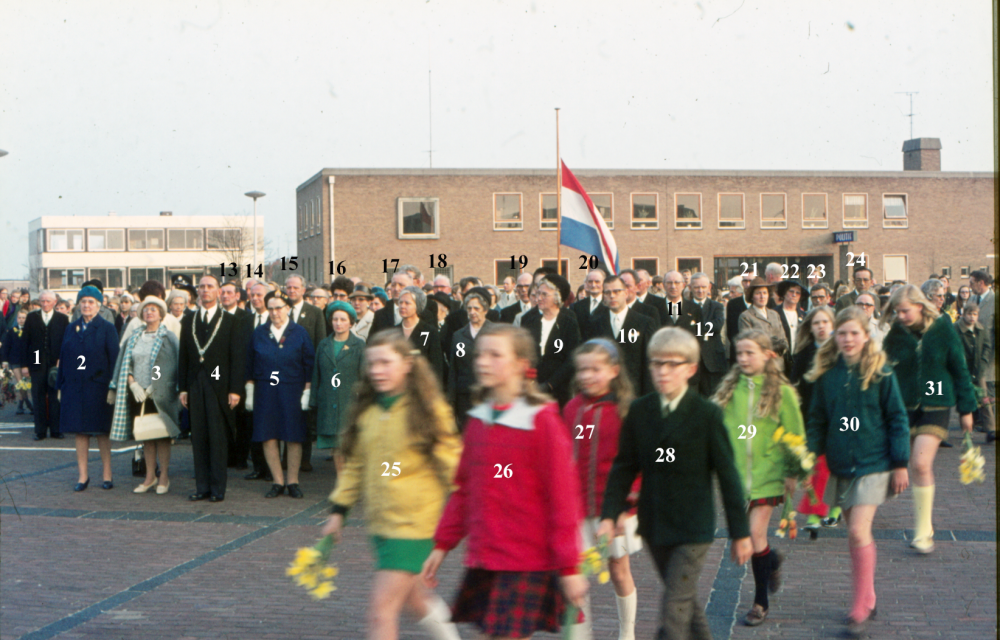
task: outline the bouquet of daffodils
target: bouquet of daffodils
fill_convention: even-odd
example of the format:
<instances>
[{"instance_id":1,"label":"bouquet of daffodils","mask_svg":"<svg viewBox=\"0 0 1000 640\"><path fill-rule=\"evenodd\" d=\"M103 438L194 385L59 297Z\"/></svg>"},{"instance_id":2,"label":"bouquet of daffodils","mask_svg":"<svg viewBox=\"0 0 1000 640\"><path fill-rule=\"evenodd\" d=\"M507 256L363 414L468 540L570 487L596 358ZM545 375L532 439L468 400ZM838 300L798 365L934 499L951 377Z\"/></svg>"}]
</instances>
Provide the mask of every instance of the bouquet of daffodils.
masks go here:
<instances>
[{"instance_id":1,"label":"bouquet of daffodils","mask_svg":"<svg viewBox=\"0 0 1000 640\"><path fill-rule=\"evenodd\" d=\"M985 460L981 452L981 448L972 444L971 434L966 434L964 440L964 451L960 459L960 480L963 485L967 485L973 482L982 483L985 481Z\"/></svg>"},{"instance_id":2,"label":"bouquet of daffodils","mask_svg":"<svg viewBox=\"0 0 1000 640\"><path fill-rule=\"evenodd\" d=\"M795 519L797 514L791 507L791 502L792 496L786 496L786 498L779 526L776 532L776 536L780 538L787 537L793 541L797 536L797 523Z\"/></svg>"},{"instance_id":3,"label":"bouquet of daffodils","mask_svg":"<svg viewBox=\"0 0 1000 640\"><path fill-rule=\"evenodd\" d=\"M315 600L326 599L336 588L332 580L338 573L337 567L326 565L334 544L333 535L328 535L323 538L313 547L306 547L298 549L294 560L286 570L286 575L293 578L295 584L306 589L311 597Z\"/></svg>"},{"instance_id":4,"label":"bouquet of daffodils","mask_svg":"<svg viewBox=\"0 0 1000 640\"><path fill-rule=\"evenodd\" d=\"M606 584L610 578L607 562L609 555L609 538L605 535L598 539L596 546L590 548L582 552L578 568L581 575L586 576L597 575L599 584ZM568 640L572 634L571 625L579 623L580 611L568 602L562 627L562 640Z\"/></svg>"},{"instance_id":5,"label":"bouquet of daffodils","mask_svg":"<svg viewBox=\"0 0 1000 640\"><path fill-rule=\"evenodd\" d=\"M798 477L803 480L802 484L806 490L811 504L817 504L819 500L816 494L811 481L816 462L816 455L808 450L805 437L787 432L780 425L772 437L773 442L785 449L786 452L798 461ZM786 507L783 518L791 513L791 518L794 519L794 512L788 512L788 504L793 496L788 496Z\"/></svg>"},{"instance_id":6,"label":"bouquet of daffodils","mask_svg":"<svg viewBox=\"0 0 1000 640\"><path fill-rule=\"evenodd\" d=\"M31 391L31 383L30 378L25 377L16 383L14 388L18 391Z\"/></svg>"}]
</instances>

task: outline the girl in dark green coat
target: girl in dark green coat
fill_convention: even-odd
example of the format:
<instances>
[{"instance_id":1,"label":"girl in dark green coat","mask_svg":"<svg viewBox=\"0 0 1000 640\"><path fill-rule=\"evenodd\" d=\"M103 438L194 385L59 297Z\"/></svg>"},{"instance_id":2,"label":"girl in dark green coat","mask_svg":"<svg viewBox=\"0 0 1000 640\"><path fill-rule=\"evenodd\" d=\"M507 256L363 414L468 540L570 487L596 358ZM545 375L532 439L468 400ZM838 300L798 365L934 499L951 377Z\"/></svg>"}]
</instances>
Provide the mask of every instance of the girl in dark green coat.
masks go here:
<instances>
[{"instance_id":1,"label":"girl in dark green coat","mask_svg":"<svg viewBox=\"0 0 1000 640\"><path fill-rule=\"evenodd\" d=\"M883 343L883 347L900 383L903 399L909 414L913 473L913 493L915 520L914 537L910 546L922 554L930 553L934 549L932 518L934 491L933 463L941 442L947 438L951 407L957 406L963 431L971 433L973 426L973 413L977 406L961 339L948 316L938 314L937 309L915 285L907 285L896 291L889 300L882 322L892 325Z\"/></svg>"}]
</instances>

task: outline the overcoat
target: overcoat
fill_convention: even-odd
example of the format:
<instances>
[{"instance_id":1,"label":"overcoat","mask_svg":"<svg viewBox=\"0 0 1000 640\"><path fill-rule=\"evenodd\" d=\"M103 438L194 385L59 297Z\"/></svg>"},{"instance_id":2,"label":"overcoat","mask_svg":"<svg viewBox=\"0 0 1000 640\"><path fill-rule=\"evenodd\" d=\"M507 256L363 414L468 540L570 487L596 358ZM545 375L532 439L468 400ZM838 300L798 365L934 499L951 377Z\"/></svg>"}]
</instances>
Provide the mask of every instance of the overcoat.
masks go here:
<instances>
[{"instance_id":1,"label":"overcoat","mask_svg":"<svg viewBox=\"0 0 1000 640\"><path fill-rule=\"evenodd\" d=\"M109 433L112 421L113 407L106 400L119 349L117 332L113 324L97 314L84 330L82 317L69 325L64 333L61 350L57 388L61 393L60 429L61 433Z\"/></svg>"},{"instance_id":2,"label":"overcoat","mask_svg":"<svg viewBox=\"0 0 1000 640\"><path fill-rule=\"evenodd\" d=\"M246 365L246 380L254 382L253 393L254 432L252 441L259 442L274 439L293 442L303 442L306 435L306 421L301 405L301 397L306 383L311 383L315 354L308 331L289 319L279 344L271 333L271 323L267 322L254 330L248 347Z\"/></svg>"},{"instance_id":3,"label":"overcoat","mask_svg":"<svg viewBox=\"0 0 1000 640\"><path fill-rule=\"evenodd\" d=\"M313 369L310 399L310 406L317 409L317 427L318 441L317 448L339 448L341 434L350 404L355 396L355 386L361 379L366 341L351 332L339 354L335 356L334 334L329 335L321 341L317 350ZM333 387L333 377L338 374L339 386Z\"/></svg>"}]
</instances>

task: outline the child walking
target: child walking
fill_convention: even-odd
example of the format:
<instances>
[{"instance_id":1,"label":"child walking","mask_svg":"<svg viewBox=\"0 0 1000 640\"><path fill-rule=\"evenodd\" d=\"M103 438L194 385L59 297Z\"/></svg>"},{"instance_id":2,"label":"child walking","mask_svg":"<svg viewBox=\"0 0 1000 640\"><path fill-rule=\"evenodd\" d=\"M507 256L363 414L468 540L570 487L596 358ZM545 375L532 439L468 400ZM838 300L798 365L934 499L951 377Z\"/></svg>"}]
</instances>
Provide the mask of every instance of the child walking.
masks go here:
<instances>
[{"instance_id":1,"label":"child walking","mask_svg":"<svg viewBox=\"0 0 1000 640\"><path fill-rule=\"evenodd\" d=\"M581 488L581 512L583 516L580 527L584 548L596 546L596 534L609 472L617 452L622 419L627 415L629 406L635 397L628 374L623 370L622 355L615 343L605 338L595 338L584 343L574 353L576 394L563 409L563 420L573 439L573 457ZM630 512L623 531L618 531L610 544L609 573L615 593L619 620L619 640L635 640L635 623L637 600L635 584L631 573L629 556L642 550L642 539L636 534L637 516ZM592 637L589 603L584 608L584 622L574 627L574 638L581 640ZM636 478L629 499L633 508L639 492L640 480Z\"/></svg>"},{"instance_id":2,"label":"child walking","mask_svg":"<svg viewBox=\"0 0 1000 640\"><path fill-rule=\"evenodd\" d=\"M575 607L581 607L589 585L579 573L579 487L572 461L572 444L553 399L536 391L531 368L536 349L530 332L504 323L483 328L476 341L474 355L477 385L473 390L473 402L464 431L464 448L456 477L457 490L451 496L434 536L435 547L423 566L423 577L429 586L437 586L436 574L447 553L467 537L466 571L453 611L453 621L475 623L486 638L525 639L537 631L558 632L564 608L563 594Z\"/></svg>"},{"instance_id":3,"label":"child walking","mask_svg":"<svg viewBox=\"0 0 1000 640\"><path fill-rule=\"evenodd\" d=\"M876 347L870 336L868 317L859 307L848 307L836 315L834 339L821 347L806 379L814 382L813 397L807 423L808 448L818 455L826 454L838 501L847 522L853 581L853 601L847 621L849 634L859 636L876 613L876 597L874 587L876 548L872 532L872 524L877 508L888 498L905 490L908 485L909 435L906 411L896 377L886 365L886 355Z\"/></svg>"},{"instance_id":4,"label":"child walking","mask_svg":"<svg viewBox=\"0 0 1000 640\"><path fill-rule=\"evenodd\" d=\"M447 497L462 449L450 407L443 397L429 364L398 331L384 331L373 336L365 351L365 370L357 389L358 396L350 410L342 440L344 464L331 497L333 511L322 532L339 538L346 513L363 495L371 540L376 558L376 576L369 609L369 638L392 640L398 637L399 615L404 606L417 616L421 627L436 640L459 640L459 635L450 620L447 605L420 582L418 575L433 545L432 537Z\"/></svg>"},{"instance_id":5,"label":"child walking","mask_svg":"<svg viewBox=\"0 0 1000 640\"><path fill-rule=\"evenodd\" d=\"M734 462L743 483L744 497L748 502L748 515L754 552L751 562L755 585L754 604L743 620L748 626L757 626L765 621L769 608L768 593L776 593L780 587L782 557L768 545L767 528L774 508L793 496L801 467L799 461L784 448L773 441L772 436L780 428L789 433L802 436L804 432L798 396L782 372L782 360L772 349L771 335L761 330L752 329L740 333L736 340L737 362L723 380L713 399L723 410L723 418L735 453Z\"/></svg>"}]
</instances>

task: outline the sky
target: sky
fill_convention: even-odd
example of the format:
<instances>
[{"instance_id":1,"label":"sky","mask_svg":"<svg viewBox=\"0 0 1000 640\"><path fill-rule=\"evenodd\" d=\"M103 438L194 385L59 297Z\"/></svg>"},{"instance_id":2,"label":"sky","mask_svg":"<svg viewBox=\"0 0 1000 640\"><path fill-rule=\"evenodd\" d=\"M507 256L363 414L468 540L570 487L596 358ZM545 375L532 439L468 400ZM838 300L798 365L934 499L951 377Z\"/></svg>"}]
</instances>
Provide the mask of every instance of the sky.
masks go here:
<instances>
[{"instance_id":1,"label":"sky","mask_svg":"<svg viewBox=\"0 0 1000 640\"><path fill-rule=\"evenodd\" d=\"M295 247L295 188L323 168L442 168L548 168L555 169L555 107L560 107L561 156L572 169L902 170L902 142L910 137L909 91L914 91L913 136L941 138L944 171L993 171L993 59L991 3L985 0L901 1L730 0L669 2L366 0L142 0L0 0L0 148L10 153L0 161L0 280L26 275L28 222L40 216L117 215L230 215L251 212L250 189L268 194L257 203L275 256Z\"/></svg>"}]
</instances>

